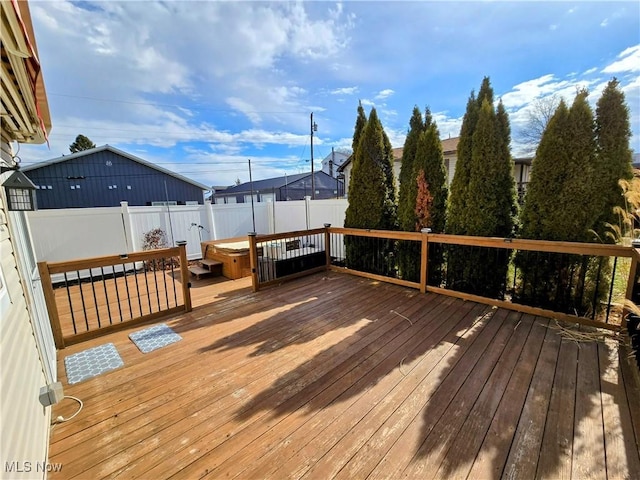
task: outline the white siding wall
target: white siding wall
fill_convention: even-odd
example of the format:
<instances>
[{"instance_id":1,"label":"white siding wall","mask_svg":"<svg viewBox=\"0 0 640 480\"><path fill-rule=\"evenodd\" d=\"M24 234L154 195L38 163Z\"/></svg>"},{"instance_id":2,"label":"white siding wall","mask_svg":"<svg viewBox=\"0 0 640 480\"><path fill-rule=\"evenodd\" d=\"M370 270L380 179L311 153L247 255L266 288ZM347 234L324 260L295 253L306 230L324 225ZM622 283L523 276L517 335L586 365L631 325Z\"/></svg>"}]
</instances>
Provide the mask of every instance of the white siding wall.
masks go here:
<instances>
[{"instance_id":1,"label":"white siding wall","mask_svg":"<svg viewBox=\"0 0 640 480\"><path fill-rule=\"evenodd\" d=\"M6 201L3 188L0 197L0 267L3 273L4 283L0 313L0 378L2 387L0 391L0 446L0 478L44 478L44 473L35 473L35 463L46 461L47 457L51 408L44 408L39 402L39 389L47 383L44 364L37 342L17 261L6 208ZM26 462L32 462L34 471L28 474L5 471L6 462L20 462L21 467ZM8 145L2 141L2 155L4 159L10 153ZM0 177L1 182L10 175L6 173Z\"/></svg>"}]
</instances>

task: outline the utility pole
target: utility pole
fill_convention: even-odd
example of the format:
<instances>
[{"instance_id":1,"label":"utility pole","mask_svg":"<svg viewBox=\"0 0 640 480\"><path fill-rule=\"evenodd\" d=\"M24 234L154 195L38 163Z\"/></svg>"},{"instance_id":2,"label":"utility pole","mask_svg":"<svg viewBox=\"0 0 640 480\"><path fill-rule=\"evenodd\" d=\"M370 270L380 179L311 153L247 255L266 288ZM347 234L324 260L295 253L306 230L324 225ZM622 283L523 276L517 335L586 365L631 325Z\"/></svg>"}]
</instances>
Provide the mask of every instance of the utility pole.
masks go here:
<instances>
[{"instance_id":1,"label":"utility pole","mask_svg":"<svg viewBox=\"0 0 640 480\"><path fill-rule=\"evenodd\" d=\"M311 112L310 117L310 124L311 146L311 188L312 186L311 198L315 200L315 187L314 166L314 161L313 142L314 134L317 130L317 124L313 120L313 112Z\"/></svg>"}]
</instances>

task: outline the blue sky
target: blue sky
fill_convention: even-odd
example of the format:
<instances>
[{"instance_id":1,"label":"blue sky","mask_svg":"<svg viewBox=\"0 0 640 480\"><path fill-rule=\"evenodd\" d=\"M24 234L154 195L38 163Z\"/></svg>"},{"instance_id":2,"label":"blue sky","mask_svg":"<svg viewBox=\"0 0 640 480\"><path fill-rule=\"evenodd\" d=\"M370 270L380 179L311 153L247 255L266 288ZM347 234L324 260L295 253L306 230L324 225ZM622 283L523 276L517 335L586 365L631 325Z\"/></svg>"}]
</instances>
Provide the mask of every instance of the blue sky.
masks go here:
<instances>
[{"instance_id":1,"label":"blue sky","mask_svg":"<svg viewBox=\"0 0 640 480\"><path fill-rule=\"evenodd\" d=\"M578 87L588 87L593 106L610 77L619 78L631 112L633 134L631 147L640 152L640 4L636 2L398 2L384 1L310 2L117 1L103 2L71 2L59 0L29 2L53 121L49 149L45 146L22 146L20 156L25 164L61 156L79 132L91 138L98 146L107 143L209 185L230 185L237 179L248 181L247 159L251 159L255 179L310 170L310 112L319 128L314 138L315 166L334 148L350 147L358 100L369 110L374 105L394 146L402 146L413 106L431 107L443 138L458 135L469 91L479 88L483 76L489 75L497 97L501 97L511 116L513 154L524 154L527 149L519 138L533 101L556 94L571 101Z\"/></svg>"}]
</instances>

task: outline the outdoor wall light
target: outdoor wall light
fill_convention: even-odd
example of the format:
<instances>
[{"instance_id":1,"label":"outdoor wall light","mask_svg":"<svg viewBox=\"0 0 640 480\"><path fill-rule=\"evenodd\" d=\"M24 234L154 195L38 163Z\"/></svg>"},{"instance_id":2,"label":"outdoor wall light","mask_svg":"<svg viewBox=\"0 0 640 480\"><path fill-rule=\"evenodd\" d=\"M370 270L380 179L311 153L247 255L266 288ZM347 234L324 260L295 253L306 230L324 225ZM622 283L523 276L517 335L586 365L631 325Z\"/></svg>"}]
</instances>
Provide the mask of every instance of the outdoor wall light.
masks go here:
<instances>
[{"instance_id":1,"label":"outdoor wall light","mask_svg":"<svg viewBox=\"0 0 640 480\"><path fill-rule=\"evenodd\" d=\"M18 170L13 168L2 167L2 173L12 170L13 172L9 177L2 185L5 189L8 203L7 207L9 211L32 211L36 210L36 199L35 194L36 186L30 181L28 177Z\"/></svg>"}]
</instances>

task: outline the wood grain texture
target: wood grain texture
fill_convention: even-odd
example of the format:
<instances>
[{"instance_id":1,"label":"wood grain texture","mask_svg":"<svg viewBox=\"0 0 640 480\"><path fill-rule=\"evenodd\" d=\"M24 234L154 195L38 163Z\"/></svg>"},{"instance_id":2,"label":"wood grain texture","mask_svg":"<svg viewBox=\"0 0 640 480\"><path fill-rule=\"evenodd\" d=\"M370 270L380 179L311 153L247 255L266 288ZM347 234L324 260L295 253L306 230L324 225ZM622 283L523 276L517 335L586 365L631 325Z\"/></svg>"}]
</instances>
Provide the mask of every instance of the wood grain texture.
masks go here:
<instances>
[{"instance_id":1,"label":"wood grain texture","mask_svg":"<svg viewBox=\"0 0 640 480\"><path fill-rule=\"evenodd\" d=\"M49 478L310 478L514 478L560 478L577 463L587 465L572 478L585 474L597 478L624 478L625 472L636 473L640 460L629 452L637 452L638 389L627 383L612 346L583 348L561 339L547 319L344 274L323 272L253 293L250 278L233 281L206 279L193 282L193 310L163 320L184 339L149 354L142 354L122 331L69 347L59 354L58 369L66 394L80 397L86 404L79 416L52 429L49 461L64 463L63 471ZM113 341L126 366L79 384L66 385L63 356ZM74 402L64 401L54 407L53 416L68 416L76 410ZM560 437L566 439L564 450L551 447Z\"/></svg>"}]
</instances>

